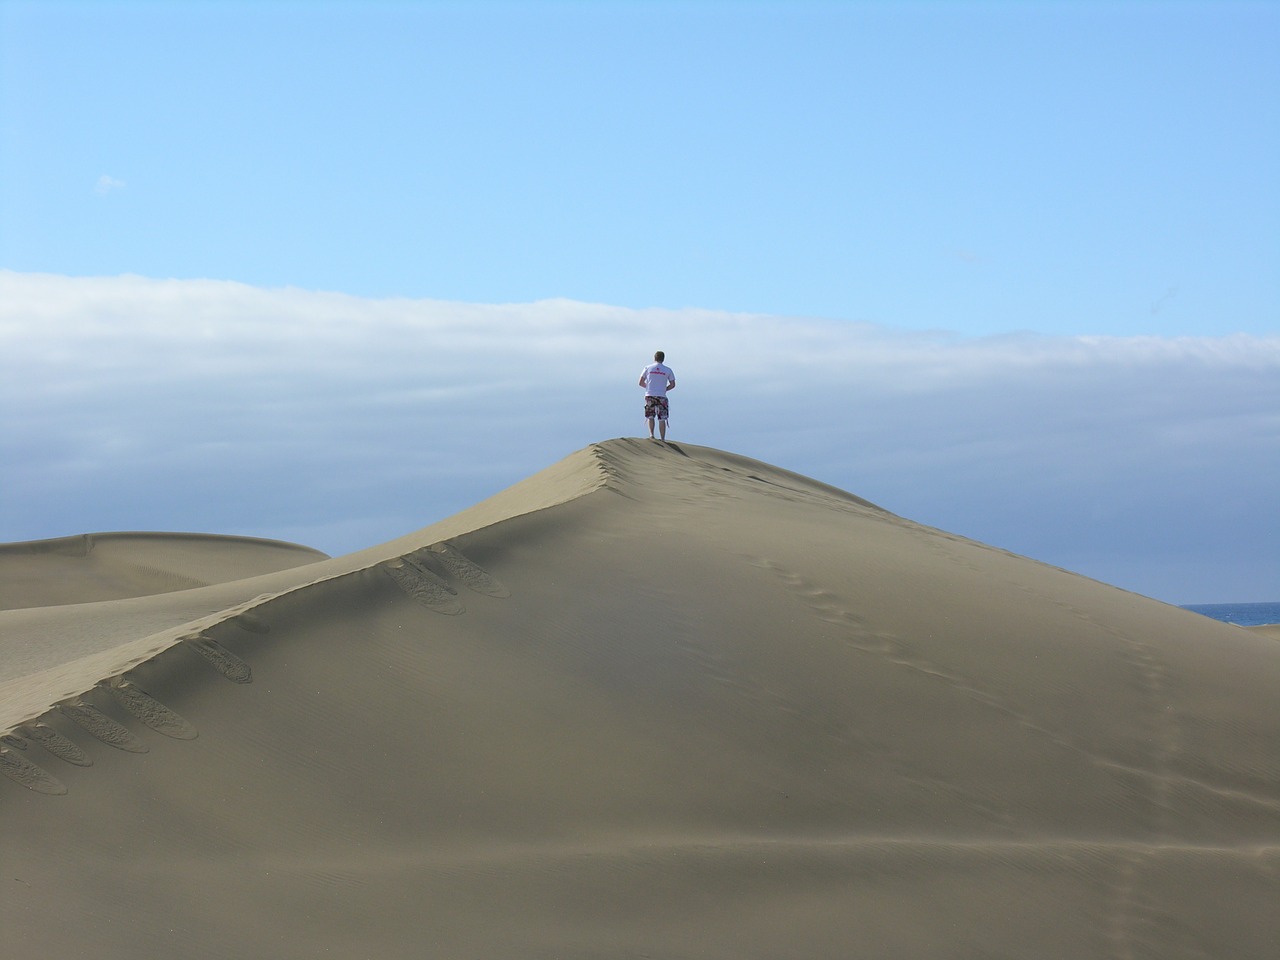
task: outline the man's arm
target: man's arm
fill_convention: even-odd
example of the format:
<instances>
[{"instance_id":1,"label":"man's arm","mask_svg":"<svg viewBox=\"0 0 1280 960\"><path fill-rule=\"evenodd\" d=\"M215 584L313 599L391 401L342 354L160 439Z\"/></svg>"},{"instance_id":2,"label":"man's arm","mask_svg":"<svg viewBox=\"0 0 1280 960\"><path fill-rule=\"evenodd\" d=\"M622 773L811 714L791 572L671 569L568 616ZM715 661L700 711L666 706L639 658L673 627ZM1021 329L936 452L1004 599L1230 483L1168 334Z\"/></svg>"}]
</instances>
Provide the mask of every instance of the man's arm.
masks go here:
<instances>
[{"instance_id":1,"label":"man's arm","mask_svg":"<svg viewBox=\"0 0 1280 960\"><path fill-rule=\"evenodd\" d=\"M667 391L675 389L676 385L676 380L672 377L668 379Z\"/></svg>"},{"instance_id":2,"label":"man's arm","mask_svg":"<svg viewBox=\"0 0 1280 960\"><path fill-rule=\"evenodd\" d=\"M638 381L638 386L643 387L647 387L646 381L646 377L644 373L642 373Z\"/></svg>"}]
</instances>

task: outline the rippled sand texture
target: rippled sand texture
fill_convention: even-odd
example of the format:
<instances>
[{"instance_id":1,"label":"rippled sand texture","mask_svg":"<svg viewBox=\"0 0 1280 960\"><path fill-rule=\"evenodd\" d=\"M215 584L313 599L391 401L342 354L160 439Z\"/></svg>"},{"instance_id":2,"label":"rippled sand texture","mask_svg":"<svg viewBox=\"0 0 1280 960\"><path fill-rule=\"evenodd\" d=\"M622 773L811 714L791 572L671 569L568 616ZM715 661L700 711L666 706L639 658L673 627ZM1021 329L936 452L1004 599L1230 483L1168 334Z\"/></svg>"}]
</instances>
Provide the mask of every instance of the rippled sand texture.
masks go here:
<instances>
[{"instance_id":1,"label":"rippled sand texture","mask_svg":"<svg viewBox=\"0 0 1280 960\"><path fill-rule=\"evenodd\" d=\"M592 446L450 520L357 554L244 572L223 554L201 584L154 593L0 610L0 884L0 940L9 956L273 958L877 958L882 957L1269 958L1280 956L1280 647L1269 634L1232 627L900 518L842 491L743 457L697 446L617 439Z\"/></svg>"}]
</instances>

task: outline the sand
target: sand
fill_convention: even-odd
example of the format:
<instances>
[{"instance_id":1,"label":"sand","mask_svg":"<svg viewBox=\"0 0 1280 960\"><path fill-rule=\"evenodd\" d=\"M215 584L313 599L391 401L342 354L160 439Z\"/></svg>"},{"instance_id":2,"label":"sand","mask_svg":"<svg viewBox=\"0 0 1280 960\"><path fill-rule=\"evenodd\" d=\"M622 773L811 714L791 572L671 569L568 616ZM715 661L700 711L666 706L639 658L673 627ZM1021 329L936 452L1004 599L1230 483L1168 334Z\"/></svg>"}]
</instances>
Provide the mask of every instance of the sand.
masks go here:
<instances>
[{"instance_id":1,"label":"sand","mask_svg":"<svg viewBox=\"0 0 1280 960\"><path fill-rule=\"evenodd\" d=\"M617 439L589 447L474 508L386 545L332 560L286 545L207 538L98 538L83 556L0 550L0 729L9 731L0 750L0 955L113 958L911 958L922 957L1275 958L1280 952L1280 643L1268 633L1234 627L903 519L845 492L745 457L687 444Z\"/></svg>"},{"instance_id":2,"label":"sand","mask_svg":"<svg viewBox=\"0 0 1280 960\"><path fill-rule=\"evenodd\" d=\"M299 545L251 538L192 534L137 533L103 533L24 543L0 544L0 610L73 604L177 592L300 566L327 558L327 554Z\"/></svg>"}]
</instances>

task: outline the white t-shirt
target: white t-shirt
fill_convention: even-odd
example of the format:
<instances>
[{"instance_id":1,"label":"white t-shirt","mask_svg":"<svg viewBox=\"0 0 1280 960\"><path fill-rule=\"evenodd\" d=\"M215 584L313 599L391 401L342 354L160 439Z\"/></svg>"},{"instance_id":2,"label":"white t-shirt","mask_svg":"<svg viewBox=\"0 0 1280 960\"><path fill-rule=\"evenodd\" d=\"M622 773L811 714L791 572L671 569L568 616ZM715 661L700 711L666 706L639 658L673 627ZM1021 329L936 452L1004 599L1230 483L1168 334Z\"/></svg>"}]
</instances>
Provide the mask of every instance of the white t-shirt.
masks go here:
<instances>
[{"instance_id":1,"label":"white t-shirt","mask_svg":"<svg viewBox=\"0 0 1280 960\"><path fill-rule=\"evenodd\" d=\"M661 397L666 395L669 385L675 383L674 372L664 364L656 362L644 368L641 376L646 386L646 396L656 396Z\"/></svg>"}]
</instances>

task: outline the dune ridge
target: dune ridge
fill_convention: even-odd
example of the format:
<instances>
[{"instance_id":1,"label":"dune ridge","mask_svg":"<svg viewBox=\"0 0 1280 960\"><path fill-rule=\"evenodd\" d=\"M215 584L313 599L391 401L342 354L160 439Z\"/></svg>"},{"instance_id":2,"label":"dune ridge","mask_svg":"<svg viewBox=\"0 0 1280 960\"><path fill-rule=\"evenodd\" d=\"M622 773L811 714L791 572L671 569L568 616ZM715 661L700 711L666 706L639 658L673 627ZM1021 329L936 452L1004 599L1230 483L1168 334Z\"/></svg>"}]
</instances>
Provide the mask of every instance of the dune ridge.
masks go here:
<instances>
[{"instance_id":1,"label":"dune ridge","mask_svg":"<svg viewBox=\"0 0 1280 960\"><path fill-rule=\"evenodd\" d=\"M451 536L527 511L543 509L584 494L609 482L600 451L594 445L443 521L390 542L335 559L303 546L274 541L193 534L97 534L0 546L0 577L10 577L0 596L15 595L15 601L0 610L0 735L63 699L82 693L145 661L189 635L235 618L244 623L254 607L291 590L350 574L417 549L439 537ZM196 567L208 582L193 588L165 588L163 599L139 586L134 591L116 590L113 599L102 600L103 580L126 578L141 554L154 561L174 559L174 544L206 549L181 552L177 562ZM80 570L64 561L103 553L101 545L125 545L113 558L106 576ZM59 597L53 609L17 595L36 579L30 567L31 558L48 556L63 561L35 566L35 573L55 580L51 585L34 589L35 597Z\"/></svg>"},{"instance_id":2,"label":"dune ridge","mask_svg":"<svg viewBox=\"0 0 1280 960\"><path fill-rule=\"evenodd\" d=\"M199 588L117 600L0 612L0 701L11 723L0 753L0 822L11 895L0 899L0 928L47 951L114 957L422 957L899 957L904 956L1273 957L1280 942L1280 770L1274 690L1280 647L1270 639L898 517L843 490L737 455L687 444L616 440L596 444L457 516L364 552Z\"/></svg>"}]
</instances>

